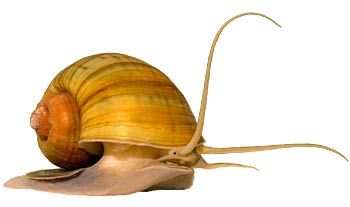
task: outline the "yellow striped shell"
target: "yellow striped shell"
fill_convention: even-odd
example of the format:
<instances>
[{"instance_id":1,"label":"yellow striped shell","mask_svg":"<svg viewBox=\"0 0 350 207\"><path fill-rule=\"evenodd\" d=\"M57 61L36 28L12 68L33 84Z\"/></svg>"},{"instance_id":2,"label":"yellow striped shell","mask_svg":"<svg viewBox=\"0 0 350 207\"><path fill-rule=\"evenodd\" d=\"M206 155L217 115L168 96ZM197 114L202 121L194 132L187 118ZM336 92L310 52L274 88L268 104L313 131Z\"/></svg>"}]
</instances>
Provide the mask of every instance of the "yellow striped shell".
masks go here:
<instances>
[{"instance_id":1,"label":"yellow striped shell","mask_svg":"<svg viewBox=\"0 0 350 207\"><path fill-rule=\"evenodd\" d=\"M105 142L123 143L169 149L186 145L192 137L196 126L196 120L184 96L169 78L156 68L136 58L121 54L112 53L108 54L99 54L83 58L61 71L52 81L45 93L43 99L65 92L72 96L76 104L78 110L80 121L80 132L74 133L80 137L74 138L79 143L81 147L94 154L99 154L96 147L91 147L92 143ZM42 146L42 150L45 155L49 153L45 152ZM64 154L68 151L64 148ZM63 157L62 153L56 153ZM41 141L39 136L39 147Z\"/></svg>"}]
</instances>

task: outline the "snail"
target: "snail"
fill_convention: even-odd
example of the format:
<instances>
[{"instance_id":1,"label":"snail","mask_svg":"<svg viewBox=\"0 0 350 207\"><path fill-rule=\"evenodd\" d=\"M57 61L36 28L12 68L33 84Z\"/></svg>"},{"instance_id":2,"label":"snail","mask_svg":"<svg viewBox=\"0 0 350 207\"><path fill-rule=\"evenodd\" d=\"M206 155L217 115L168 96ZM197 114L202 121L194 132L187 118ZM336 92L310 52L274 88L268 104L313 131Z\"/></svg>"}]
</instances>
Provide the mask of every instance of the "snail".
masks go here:
<instances>
[{"instance_id":1,"label":"snail","mask_svg":"<svg viewBox=\"0 0 350 207\"><path fill-rule=\"evenodd\" d=\"M56 193L86 195L119 195L161 189L186 189L192 186L195 168L210 169L220 167L239 167L257 169L253 166L234 163L207 163L201 155L206 154L239 153L297 147L314 147L324 149L335 153L346 159L340 152L323 145L304 143L257 146L219 148L204 146L205 141L202 135L207 101L210 72L214 49L220 35L226 26L234 20L247 15L254 15L262 17L279 26L274 20L263 14L252 12L247 12L233 17L226 21L218 31L213 41L209 54L199 115L197 121L182 93L168 77L159 70L144 61L127 55L116 53L106 53L89 56L81 59L61 71L51 82L30 118L31 127L36 131L39 148L49 161L61 169L40 170L10 179L4 186L12 188L26 188Z\"/></svg>"}]
</instances>

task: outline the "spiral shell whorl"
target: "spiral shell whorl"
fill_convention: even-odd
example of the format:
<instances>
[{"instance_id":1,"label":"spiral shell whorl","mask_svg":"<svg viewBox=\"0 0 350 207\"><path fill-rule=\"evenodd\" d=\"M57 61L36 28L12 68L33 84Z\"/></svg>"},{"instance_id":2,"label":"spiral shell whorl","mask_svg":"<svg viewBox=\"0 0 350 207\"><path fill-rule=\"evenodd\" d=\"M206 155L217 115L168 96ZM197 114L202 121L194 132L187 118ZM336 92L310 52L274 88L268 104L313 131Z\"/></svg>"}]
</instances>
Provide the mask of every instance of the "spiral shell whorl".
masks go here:
<instances>
[{"instance_id":1,"label":"spiral shell whorl","mask_svg":"<svg viewBox=\"0 0 350 207\"><path fill-rule=\"evenodd\" d=\"M80 120L77 107L75 102L71 95L62 91L61 93L54 94L44 98L38 105L32 114L30 119L32 128L36 131L38 137L37 140L40 148L44 155L54 164L68 170L78 169L78 168L90 166L98 160L98 157L87 152L78 146L78 141L80 134Z\"/></svg>"}]
</instances>

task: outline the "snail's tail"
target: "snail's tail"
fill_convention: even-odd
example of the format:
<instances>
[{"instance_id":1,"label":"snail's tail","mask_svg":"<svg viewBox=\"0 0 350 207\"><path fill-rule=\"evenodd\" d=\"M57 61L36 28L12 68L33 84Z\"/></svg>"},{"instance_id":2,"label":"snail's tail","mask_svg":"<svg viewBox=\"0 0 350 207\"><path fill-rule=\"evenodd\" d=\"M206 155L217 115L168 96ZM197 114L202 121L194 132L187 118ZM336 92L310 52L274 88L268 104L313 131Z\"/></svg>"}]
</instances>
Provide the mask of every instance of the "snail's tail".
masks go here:
<instances>
[{"instance_id":1,"label":"snail's tail","mask_svg":"<svg viewBox=\"0 0 350 207\"><path fill-rule=\"evenodd\" d=\"M219 154L238 153L255 152L262 151L280 149L288 148L305 147L310 147L323 149L334 153L340 156L347 161L348 161L347 157L338 151L329 147L323 145L306 143L296 143L292 144L279 144L275 145L255 146L250 146L236 147L218 148L210 147L201 145L197 147L197 152L200 154Z\"/></svg>"}]
</instances>

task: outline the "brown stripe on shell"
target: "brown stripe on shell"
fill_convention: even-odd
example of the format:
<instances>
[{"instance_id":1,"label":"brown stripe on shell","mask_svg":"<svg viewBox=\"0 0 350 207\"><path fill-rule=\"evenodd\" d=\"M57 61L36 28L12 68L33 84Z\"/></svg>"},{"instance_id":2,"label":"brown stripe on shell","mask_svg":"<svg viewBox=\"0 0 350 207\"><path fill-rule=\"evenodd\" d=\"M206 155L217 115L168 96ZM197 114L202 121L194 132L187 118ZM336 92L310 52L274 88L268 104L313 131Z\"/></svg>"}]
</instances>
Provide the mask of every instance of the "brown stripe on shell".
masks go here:
<instances>
[{"instance_id":1,"label":"brown stripe on shell","mask_svg":"<svg viewBox=\"0 0 350 207\"><path fill-rule=\"evenodd\" d=\"M178 97L179 94L174 90L173 86L168 83L164 82L148 81L136 81L129 82L131 81L124 81L116 82L110 85L105 86L98 89L93 93L86 98L87 101L81 103L81 108L82 112L86 111L86 108L88 108L96 102L113 96L124 95L134 95L138 94L151 95L155 95L169 97ZM102 93L107 93L110 92L110 95L96 98L96 95ZM158 89L167 89L162 92ZM126 89L135 89L132 91ZM146 90L150 88L154 90Z\"/></svg>"},{"instance_id":2,"label":"brown stripe on shell","mask_svg":"<svg viewBox=\"0 0 350 207\"><path fill-rule=\"evenodd\" d=\"M87 89L88 86L85 85L89 84L89 85L94 82L90 82L88 81L95 80L96 82L100 81L99 79L103 77L108 76L110 76L110 73L114 73L118 71L123 72L127 70L128 72L135 71L140 72L140 69L136 69L136 67L132 69L126 69L125 66L128 65L132 64L134 66L148 66L147 64L135 62L115 62L95 70L95 71L88 76L81 82L79 87L76 92L76 99L81 101L81 97ZM97 75L101 75L102 73L103 75L102 77L100 76L96 77ZM83 102L77 103L80 104L84 104L84 100ZM117 80L116 78L115 81L119 81L119 76ZM89 97L84 98L88 100Z\"/></svg>"},{"instance_id":3,"label":"brown stripe on shell","mask_svg":"<svg viewBox=\"0 0 350 207\"><path fill-rule=\"evenodd\" d=\"M96 122L100 121L97 119L105 119L104 123L108 124L113 122L113 123L117 121L121 123L135 122L140 123L155 123L159 124L159 121L152 119L151 119L147 116L140 116L132 121L120 118L121 117L125 117L125 113L129 113L128 112L122 111L117 111L113 113L104 114L84 120L84 123L82 123L82 129L88 128L95 123L90 123L92 122ZM185 114L180 114L181 116L176 117L171 115L174 115L174 113L164 112L158 112L156 113L152 113L152 115L155 115L161 117L167 117L172 116L172 118L162 122L161 124L166 125L191 125L195 126L196 125L196 121L194 120L192 116ZM134 110L134 113L139 113L143 111L138 111ZM101 124L95 124L98 125L103 125ZM178 113L175 114L179 115ZM133 113L131 116L134 115Z\"/></svg>"},{"instance_id":4,"label":"brown stripe on shell","mask_svg":"<svg viewBox=\"0 0 350 207\"><path fill-rule=\"evenodd\" d=\"M128 110L130 111L134 110L142 112L147 113L151 111L162 112L171 112L184 115L193 117L193 113L187 108L188 106L184 104L176 98L165 97L157 96L151 96L143 94L123 94L119 95L113 96L106 98L107 101L103 100L96 102L87 108L81 111L81 118L83 122L89 117L96 113L101 114L105 114L112 113L116 111ZM113 105L109 104L113 102Z\"/></svg>"}]
</instances>

